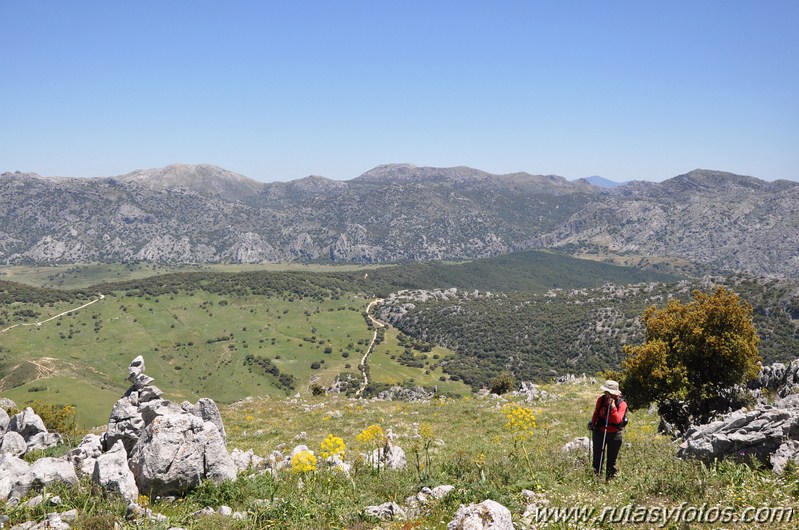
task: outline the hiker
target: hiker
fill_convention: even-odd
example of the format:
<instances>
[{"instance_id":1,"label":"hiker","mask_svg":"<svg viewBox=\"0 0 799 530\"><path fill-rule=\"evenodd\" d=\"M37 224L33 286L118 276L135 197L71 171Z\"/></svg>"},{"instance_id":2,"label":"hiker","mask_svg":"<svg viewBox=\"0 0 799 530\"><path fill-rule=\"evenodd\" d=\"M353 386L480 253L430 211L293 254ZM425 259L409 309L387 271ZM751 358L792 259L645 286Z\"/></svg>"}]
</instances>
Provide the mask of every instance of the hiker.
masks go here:
<instances>
[{"instance_id":1,"label":"hiker","mask_svg":"<svg viewBox=\"0 0 799 530\"><path fill-rule=\"evenodd\" d=\"M606 461L606 479L611 480L617 472L616 465L617 458L622 444L622 430L626 423L627 404L621 396L618 382L611 380L607 380L604 386L599 387L604 392L597 400L592 418L588 425L589 430L592 430L593 452L593 467L596 474L601 475L603 461Z\"/></svg>"}]
</instances>

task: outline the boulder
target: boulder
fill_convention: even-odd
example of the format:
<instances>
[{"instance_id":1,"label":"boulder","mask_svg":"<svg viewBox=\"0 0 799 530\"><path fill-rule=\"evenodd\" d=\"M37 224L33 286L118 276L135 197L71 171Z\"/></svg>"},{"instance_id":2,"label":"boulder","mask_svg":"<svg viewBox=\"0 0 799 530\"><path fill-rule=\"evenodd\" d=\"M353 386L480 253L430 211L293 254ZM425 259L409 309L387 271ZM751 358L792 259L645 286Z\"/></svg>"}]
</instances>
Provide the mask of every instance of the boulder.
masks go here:
<instances>
[{"instance_id":1,"label":"boulder","mask_svg":"<svg viewBox=\"0 0 799 530\"><path fill-rule=\"evenodd\" d=\"M587 452L589 448L589 437L578 437L573 439L562 447L560 451L565 452L583 451Z\"/></svg>"},{"instance_id":2,"label":"boulder","mask_svg":"<svg viewBox=\"0 0 799 530\"><path fill-rule=\"evenodd\" d=\"M10 431L4 435L0 444L0 453L6 453L15 456L23 456L28 448L24 438L18 432Z\"/></svg>"},{"instance_id":3,"label":"boulder","mask_svg":"<svg viewBox=\"0 0 799 530\"><path fill-rule=\"evenodd\" d=\"M383 467L387 469L400 470L404 469L407 465L405 453L403 449L397 445L390 443L380 449L375 449L369 456L367 460L372 463L373 467Z\"/></svg>"},{"instance_id":4,"label":"boulder","mask_svg":"<svg viewBox=\"0 0 799 530\"><path fill-rule=\"evenodd\" d=\"M788 440L780 446L770 458L770 462L775 473L782 474L789 461L799 466L799 441L795 440Z\"/></svg>"},{"instance_id":5,"label":"boulder","mask_svg":"<svg viewBox=\"0 0 799 530\"><path fill-rule=\"evenodd\" d=\"M183 413L158 416L142 431L140 438L131 451L129 463L140 491L150 495L181 495L198 485L201 480L206 479L215 481L232 480L236 479L236 467L229 455L219 432L213 423L204 421L199 417Z\"/></svg>"},{"instance_id":6,"label":"boulder","mask_svg":"<svg viewBox=\"0 0 799 530\"><path fill-rule=\"evenodd\" d=\"M214 401L209 398L200 398L195 407L195 414L202 418L203 420L212 422L217 428L223 440L226 442L226 434L219 409Z\"/></svg>"},{"instance_id":7,"label":"boulder","mask_svg":"<svg viewBox=\"0 0 799 530\"><path fill-rule=\"evenodd\" d=\"M33 436L28 440L27 445L26 452L37 450L43 450L57 446L62 443L62 438L60 434L56 433L41 432Z\"/></svg>"},{"instance_id":8,"label":"boulder","mask_svg":"<svg viewBox=\"0 0 799 530\"><path fill-rule=\"evenodd\" d=\"M35 435L41 433L46 433L47 430L41 418L34 412L32 408L28 407L21 412L11 417L7 429L9 431L18 433L27 441Z\"/></svg>"},{"instance_id":9,"label":"boulder","mask_svg":"<svg viewBox=\"0 0 799 530\"><path fill-rule=\"evenodd\" d=\"M245 452L237 448L230 453L231 459L234 463L239 473L241 473L251 468L256 469L261 469L265 467L266 461L265 459L259 456L255 455L252 448Z\"/></svg>"},{"instance_id":10,"label":"boulder","mask_svg":"<svg viewBox=\"0 0 799 530\"><path fill-rule=\"evenodd\" d=\"M123 443L120 439L109 451L97 457L91 480L109 491L118 494L128 502L134 502L138 499L139 493L133 474L128 465L127 455Z\"/></svg>"},{"instance_id":11,"label":"boulder","mask_svg":"<svg viewBox=\"0 0 799 530\"><path fill-rule=\"evenodd\" d=\"M72 486L78 484L78 478L72 465L67 459L59 458L45 457L34 462L24 474L18 475L10 493L10 497L21 499L25 496L32 490L39 490L53 484L60 483Z\"/></svg>"},{"instance_id":12,"label":"boulder","mask_svg":"<svg viewBox=\"0 0 799 530\"><path fill-rule=\"evenodd\" d=\"M0 452L0 501L4 501L8 499L15 483L18 477L26 474L30 468L30 464L15 456L7 453Z\"/></svg>"},{"instance_id":13,"label":"boulder","mask_svg":"<svg viewBox=\"0 0 799 530\"><path fill-rule=\"evenodd\" d=\"M514 530L511 513L506 507L490 499L478 504L473 504L466 506L461 506L457 511L453 520L447 526L447 530Z\"/></svg>"},{"instance_id":14,"label":"boulder","mask_svg":"<svg viewBox=\"0 0 799 530\"><path fill-rule=\"evenodd\" d=\"M6 398L0 397L0 409L2 409L7 412L7 411L16 409L18 408L15 402L10 399Z\"/></svg>"},{"instance_id":15,"label":"boulder","mask_svg":"<svg viewBox=\"0 0 799 530\"><path fill-rule=\"evenodd\" d=\"M10 418L7 412L0 406L0 438L5 433L10 422Z\"/></svg>"}]
</instances>

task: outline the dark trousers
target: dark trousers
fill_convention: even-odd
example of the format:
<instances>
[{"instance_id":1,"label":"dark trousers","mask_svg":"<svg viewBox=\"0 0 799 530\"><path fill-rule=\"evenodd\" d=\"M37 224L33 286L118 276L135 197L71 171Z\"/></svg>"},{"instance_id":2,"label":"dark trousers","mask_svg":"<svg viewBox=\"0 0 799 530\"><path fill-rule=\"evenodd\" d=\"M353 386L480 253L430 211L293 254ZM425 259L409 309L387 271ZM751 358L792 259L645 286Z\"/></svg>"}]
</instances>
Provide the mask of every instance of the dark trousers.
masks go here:
<instances>
[{"instance_id":1,"label":"dark trousers","mask_svg":"<svg viewBox=\"0 0 799 530\"><path fill-rule=\"evenodd\" d=\"M616 462L622 443L622 432L608 432L606 436L600 427L593 430L593 467L596 474L601 474L602 470L600 460L606 465L606 479L612 479L617 473ZM603 437L605 441L604 457L602 447Z\"/></svg>"}]
</instances>

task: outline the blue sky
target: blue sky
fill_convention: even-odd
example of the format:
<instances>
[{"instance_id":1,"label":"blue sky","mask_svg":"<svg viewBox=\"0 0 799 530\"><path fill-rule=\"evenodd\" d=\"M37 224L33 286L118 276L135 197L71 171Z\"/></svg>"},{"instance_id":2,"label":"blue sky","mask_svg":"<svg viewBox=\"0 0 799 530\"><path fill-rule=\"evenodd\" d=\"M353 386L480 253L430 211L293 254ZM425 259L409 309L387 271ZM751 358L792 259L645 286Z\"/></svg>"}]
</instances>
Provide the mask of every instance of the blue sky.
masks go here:
<instances>
[{"instance_id":1,"label":"blue sky","mask_svg":"<svg viewBox=\"0 0 799 530\"><path fill-rule=\"evenodd\" d=\"M455 1L211 1L185 0L120 2L0 0L0 171L30 171L53 176L107 176L179 162L215 164L260 180L289 180L313 174L347 180L381 163L407 162L427 166L467 165L495 173L522 171L575 178L599 175L615 180L661 180L698 168L725 170L767 179L799 179L799 4L796 0L748 1Z\"/></svg>"}]
</instances>

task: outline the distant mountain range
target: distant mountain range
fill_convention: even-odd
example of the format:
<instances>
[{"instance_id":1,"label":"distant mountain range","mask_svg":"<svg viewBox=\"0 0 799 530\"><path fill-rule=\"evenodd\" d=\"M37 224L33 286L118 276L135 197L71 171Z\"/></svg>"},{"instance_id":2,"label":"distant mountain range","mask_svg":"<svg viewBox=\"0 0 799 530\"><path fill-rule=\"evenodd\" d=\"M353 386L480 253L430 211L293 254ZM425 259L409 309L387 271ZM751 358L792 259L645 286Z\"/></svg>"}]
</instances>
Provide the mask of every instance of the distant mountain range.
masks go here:
<instances>
[{"instance_id":1,"label":"distant mountain range","mask_svg":"<svg viewBox=\"0 0 799 530\"><path fill-rule=\"evenodd\" d=\"M698 170L658 183L636 181L608 188L599 180L581 179L571 182L559 176L521 173L497 175L466 167L436 168L397 164L379 166L350 181L338 181L312 176L289 182L262 183L212 165L175 165L105 178L59 178L19 172L0 174L0 262L11 264L144 261L170 263L249 263L309 260L368 263L422 260L464 260L532 249L552 248L575 254L587 253L681 258L719 269L789 276L799 276L799 182L769 181L717 171Z\"/></svg>"}]
</instances>

